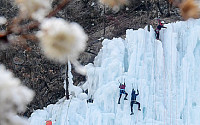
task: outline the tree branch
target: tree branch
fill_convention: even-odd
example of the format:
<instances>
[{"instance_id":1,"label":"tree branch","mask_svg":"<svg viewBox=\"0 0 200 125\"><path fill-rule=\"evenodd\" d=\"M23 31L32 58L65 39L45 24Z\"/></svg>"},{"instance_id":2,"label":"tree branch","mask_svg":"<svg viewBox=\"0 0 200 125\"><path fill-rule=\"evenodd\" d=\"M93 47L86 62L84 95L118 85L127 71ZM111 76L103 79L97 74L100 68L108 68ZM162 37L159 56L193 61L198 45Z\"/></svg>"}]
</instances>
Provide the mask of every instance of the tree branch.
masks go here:
<instances>
[{"instance_id":1,"label":"tree branch","mask_svg":"<svg viewBox=\"0 0 200 125\"><path fill-rule=\"evenodd\" d=\"M47 17L49 18L53 16L58 12L64 8L70 1L71 0L63 0L52 12L51 11Z\"/></svg>"},{"instance_id":2,"label":"tree branch","mask_svg":"<svg viewBox=\"0 0 200 125\"><path fill-rule=\"evenodd\" d=\"M16 33L20 35L21 34L25 33L30 30L37 28L38 28L40 23L37 21L31 21L30 23L23 25L19 27L18 26L22 20L22 19L20 16L17 18L10 19L12 20L8 22L11 22L11 24L8 24L7 29L5 32L6 33L0 33L0 40L4 41L5 42L9 42L7 38L8 35L13 33L17 34ZM63 0L62 2L55 7L56 8L52 10L46 17L49 18L53 16L65 7L70 1L71 0ZM13 31L11 30L15 27L17 27L17 32L15 31Z\"/></svg>"}]
</instances>

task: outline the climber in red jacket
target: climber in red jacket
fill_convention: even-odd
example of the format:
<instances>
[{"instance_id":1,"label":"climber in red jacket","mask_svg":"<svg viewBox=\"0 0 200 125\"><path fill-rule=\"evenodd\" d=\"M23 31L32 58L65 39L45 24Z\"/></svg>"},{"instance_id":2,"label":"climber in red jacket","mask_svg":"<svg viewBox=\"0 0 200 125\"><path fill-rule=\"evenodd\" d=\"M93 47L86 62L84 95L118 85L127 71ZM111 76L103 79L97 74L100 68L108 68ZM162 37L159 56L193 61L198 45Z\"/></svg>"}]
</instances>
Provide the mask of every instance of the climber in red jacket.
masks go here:
<instances>
[{"instance_id":1,"label":"climber in red jacket","mask_svg":"<svg viewBox=\"0 0 200 125\"><path fill-rule=\"evenodd\" d=\"M125 82L124 83L120 83L120 87L119 85L120 91L120 98L119 96L118 104L120 104L120 101L122 94L125 94L125 96L124 100L127 100L127 98L126 98L128 94L127 92L126 94L125 87L126 87Z\"/></svg>"}]
</instances>

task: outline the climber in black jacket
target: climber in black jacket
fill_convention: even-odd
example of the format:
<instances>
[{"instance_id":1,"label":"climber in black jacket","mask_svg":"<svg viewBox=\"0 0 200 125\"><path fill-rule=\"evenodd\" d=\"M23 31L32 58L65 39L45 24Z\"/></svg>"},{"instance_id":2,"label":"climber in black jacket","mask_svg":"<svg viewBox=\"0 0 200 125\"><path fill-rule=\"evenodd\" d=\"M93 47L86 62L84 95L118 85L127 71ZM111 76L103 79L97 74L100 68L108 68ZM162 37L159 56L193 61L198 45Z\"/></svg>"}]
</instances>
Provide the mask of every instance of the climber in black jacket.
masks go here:
<instances>
[{"instance_id":1,"label":"climber in black jacket","mask_svg":"<svg viewBox=\"0 0 200 125\"><path fill-rule=\"evenodd\" d=\"M159 40L159 32L161 29L162 28L166 28L168 27L164 27L164 21L160 21L159 19L159 22L158 20L159 24L155 30L156 35L156 39Z\"/></svg>"},{"instance_id":2,"label":"climber in black jacket","mask_svg":"<svg viewBox=\"0 0 200 125\"><path fill-rule=\"evenodd\" d=\"M133 104L138 104L138 110L141 111L140 107L140 103L136 101L136 96L140 95L139 94L139 91L137 89L137 95L134 89L132 89L131 98L131 115L133 115Z\"/></svg>"}]
</instances>

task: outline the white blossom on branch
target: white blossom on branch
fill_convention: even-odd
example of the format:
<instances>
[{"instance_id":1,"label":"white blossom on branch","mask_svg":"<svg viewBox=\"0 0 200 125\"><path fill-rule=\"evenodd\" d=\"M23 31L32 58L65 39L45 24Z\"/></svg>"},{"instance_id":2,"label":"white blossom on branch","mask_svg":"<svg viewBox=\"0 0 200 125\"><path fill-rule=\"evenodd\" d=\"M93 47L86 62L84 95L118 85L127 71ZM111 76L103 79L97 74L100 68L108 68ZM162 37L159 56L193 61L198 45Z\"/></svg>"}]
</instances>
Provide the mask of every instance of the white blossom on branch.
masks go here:
<instances>
[{"instance_id":1,"label":"white blossom on branch","mask_svg":"<svg viewBox=\"0 0 200 125\"><path fill-rule=\"evenodd\" d=\"M26 110L26 105L30 103L30 102L33 98L34 94L34 92L26 87L20 84L20 80L18 78L14 78L12 73L10 71L6 70L4 66L2 65L0 65L0 124L3 125L25 125L27 124L26 119L22 118L21 119L18 115L17 117L17 113L21 113Z\"/></svg>"},{"instance_id":2,"label":"white blossom on branch","mask_svg":"<svg viewBox=\"0 0 200 125\"><path fill-rule=\"evenodd\" d=\"M15 2L19 7L20 11L22 15L22 17L27 18L27 16L40 21L50 12L51 8L51 1L49 0L15 0Z\"/></svg>"},{"instance_id":3,"label":"white blossom on branch","mask_svg":"<svg viewBox=\"0 0 200 125\"><path fill-rule=\"evenodd\" d=\"M74 23L70 23L60 18L52 18L48 19L45 19L42 23L40 28L42 30L37 33L37 36L41 42L41 47L44 53L48 58L64 64L65 63L69 60L73 62L77 62L73 60L75 60L78 58L79 54L85 50L86 44L87 39L88 41L88 37L85 33L82 27L78 24L73 22Z\"/></svg>"}]
</instances>

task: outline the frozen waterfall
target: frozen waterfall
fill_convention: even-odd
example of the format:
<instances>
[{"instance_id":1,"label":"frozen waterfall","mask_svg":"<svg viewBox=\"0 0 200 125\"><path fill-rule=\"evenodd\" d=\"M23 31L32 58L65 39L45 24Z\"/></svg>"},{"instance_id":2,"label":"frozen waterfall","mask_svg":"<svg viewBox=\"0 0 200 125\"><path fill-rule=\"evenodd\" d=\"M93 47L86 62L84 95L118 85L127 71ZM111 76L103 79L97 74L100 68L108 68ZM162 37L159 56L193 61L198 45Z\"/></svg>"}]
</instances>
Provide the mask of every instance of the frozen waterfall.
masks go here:
<instances>
[{"instance_id":1,"label":"frozen waterfall","mask_svg":"<svg viewBox=\"0 0 200 125\"><path fill-rule=\"evenodd\" d=\"M95 101L92 103L87 103L83 93L79 93L70 100L61 100L56 104L52 104L41 110L36 110L29 119L31 125L45 125L45 120L52 120L54 125L136 125L200 125L200 98L197 97L200 95L200 20L189 19L191 20L167 24L165 25L168 29L162 29L160 32L161 41L155 40L154 30L151 27L150 32L145 29L132 30L132 29L127 30L125 39L117 38L110 40L105 39L102 44L104 45L95 59L93 64L87 64L87 82L81 87L84 89L88 89L88 98L92 97ZM130 101L132 88L139 90L140 94L137 99L141 104L141 111L137 111L137 105L134 105L134 115L130 115ZM119 92L119 82L124 82L125 79L126 85L126 90L128 93L128 100L123 100L124 94L121 99L121 104L118 104Z\"/></svg>"}]
</instances>

